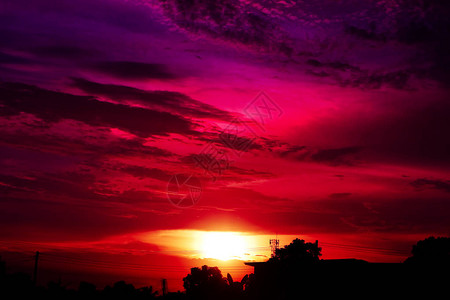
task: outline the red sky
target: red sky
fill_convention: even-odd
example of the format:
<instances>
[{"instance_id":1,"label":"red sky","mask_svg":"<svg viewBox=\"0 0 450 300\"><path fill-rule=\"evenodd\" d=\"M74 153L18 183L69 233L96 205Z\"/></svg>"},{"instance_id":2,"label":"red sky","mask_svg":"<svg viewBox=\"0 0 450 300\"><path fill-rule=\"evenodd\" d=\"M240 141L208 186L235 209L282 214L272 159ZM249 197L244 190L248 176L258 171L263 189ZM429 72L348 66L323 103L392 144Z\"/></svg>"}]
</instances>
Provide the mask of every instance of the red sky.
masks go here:
<instances>
[{"instance_id":1,"label":"red sky","mask_svg":"<svg viewBox=\"0 0 450 300\"><path fill-rule=\"evenodd\" d=\"M278 235L283 245L298 237L311 241L319 240L324 258L354 257L372 261L403 262L415 242L430 235L449 235L450 183L448 19L449 5L438 1L330 1L258 1L218 0L207 5L200 1L125 1L121 0L31 1L13 0L0 3L0 201L0 247L3 257L18 269L29 270L34 250L42 251L43 277L74 282L85 277L103 286L124 278L137 285L152 284L158 287L160 278L169 278L169 288L179 289L190 267L216 264L238 277L251 271L241 260L265 260L269 254L268 239ZM229 262L207 260L202 242L207 231L232 232L246 240L245 256ZM176 174L186 174L201 181L201 194L191 207L179 208L168 200L178 196L166 192ZM221 168L201 168L194 159L216 158L220 154L221 160L209 160ZM245 149L225 143L233 140Z\"/></svg>"}]
</instances>

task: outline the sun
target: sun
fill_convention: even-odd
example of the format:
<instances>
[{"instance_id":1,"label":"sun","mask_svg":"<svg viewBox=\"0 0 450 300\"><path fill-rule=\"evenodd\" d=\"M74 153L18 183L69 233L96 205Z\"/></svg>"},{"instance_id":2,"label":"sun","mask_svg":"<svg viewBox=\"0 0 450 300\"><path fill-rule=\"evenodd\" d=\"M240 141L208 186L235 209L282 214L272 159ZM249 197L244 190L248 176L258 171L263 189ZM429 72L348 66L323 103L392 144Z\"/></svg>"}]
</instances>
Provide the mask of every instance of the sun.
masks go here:
<instances>
[{"instance_id":1,"label":"sun","mask_svg":"<svg viewBox=\"0 0 450 300\"><path fill-rule=\"evenodd\" d=\"M242 259L246 253L246 244L244 236L234 232L207 232L203 234L203 239L202 256L205 258L211 258L223 260L238 259Z\"/></svg>"}]
</instances>

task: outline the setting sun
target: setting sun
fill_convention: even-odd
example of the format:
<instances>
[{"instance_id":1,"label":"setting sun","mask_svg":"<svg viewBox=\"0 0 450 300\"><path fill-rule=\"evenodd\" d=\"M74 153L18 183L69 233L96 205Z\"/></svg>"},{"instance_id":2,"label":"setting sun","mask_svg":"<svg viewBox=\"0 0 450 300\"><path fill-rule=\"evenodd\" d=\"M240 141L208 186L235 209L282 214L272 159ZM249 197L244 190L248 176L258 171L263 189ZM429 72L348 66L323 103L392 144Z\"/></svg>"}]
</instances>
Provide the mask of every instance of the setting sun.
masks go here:
<instances>
[{"instance_id":1,"label":"setting sun","mask_svg":"<svg viewBox=\"0 0 450 300\"><path fill-rule=\"evenodd\" d=\"M202 253L204 258L213 258L222 260L237 259L242 259L246 252L246 245L245 238L237 233L229 232L206 232L203 237L203 242Z\"/></svg>"}]
</instances>

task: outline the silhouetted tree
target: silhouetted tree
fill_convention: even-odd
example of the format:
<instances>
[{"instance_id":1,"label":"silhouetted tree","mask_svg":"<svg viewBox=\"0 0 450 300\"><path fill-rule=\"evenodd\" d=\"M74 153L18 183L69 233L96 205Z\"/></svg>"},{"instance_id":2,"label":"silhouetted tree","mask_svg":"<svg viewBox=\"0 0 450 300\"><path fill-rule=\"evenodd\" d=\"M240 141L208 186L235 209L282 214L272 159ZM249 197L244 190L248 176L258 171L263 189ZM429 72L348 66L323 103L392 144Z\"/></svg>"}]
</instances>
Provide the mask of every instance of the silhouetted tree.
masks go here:
<instances>
[{"instance_id":1,"label":"silhouetted tree","mask_svg":"<svg viewBox=\"0 0 450 300\"><path fill-rule=\"evenodd\" d=\"M6 273L6 265L5 261L2 260L0 255L0 279L3 279L5 277Z\"/></svg>"},{"instance_id":2,"label":"silhouetted tree","mask_svg":"<svg viewBox=\"0 0 450 300\"><path fill-rule=\"evenodd\" d=\"M144 287L140 288L137 290L139 294L139 299L153 299L158 295L158 291L154 291L152 286L148 286L150 287Z\"/></svg>"},{"instance_id":3,"label":"silhouetted tree","mask_svg":"<svg viewBox=\"0 0 450 300\"><path fill-rule=\"evenodd\" d=\"M81 283L80 281L78 292L80 297L86 299L90 299L94 298L97 294L96 286L94 284L83 281Z\"/></svg>"},{"instance_id":4,"label":"silhouetted tree","mask_svg":"<svg viewBox=\"0 0 450 300\"><path fill-rule=\"evenodd\" d=\"M241 282L243 283L244 287L245 294L248 296L254 295L256 291L257 285L256 287L255 276L252 272L251 274L247 275L245 275Z\"/></svg>"},{"instance_id":5,"label":"silhouetted tree","mask_svg":"<svg viewBox=\"0 0 450 300\"><path fill-rule=\"evenodd\" d=\"M302 262L300 263L318 262L321 255L321 249L317 243L311 243L297 238L287 245L282 248L276 250L275 256L269 259L270 262L278 262L297 263Z\"/></svg>"},{"instance_id":6,"label":"silhouetted tree","mask_svg":"<svg viewBox=\"0 0 450 300\"><path fill-rule=\"evenodd\" d=\"M50 281L47 285L47 297L51 299L59 299L68 298L68 295L71 294L71 298L73 298L73 292L75 291L68 291L67 286L63 285L61 279L57 280L59 281Z\"/></svg>"},{"instance_id":7,"label":"silhouetted tree","mask_svg":"<svg viewBox=\"0 0 450 300\"><path fill-rule=\"evenodd\" d=\"M223 294L227 287L226 279L222 276L221 271L216 267L209 267L205 265L200 268L191 268L191 273L186 276L183 280L184 284L183 285L185 289L188 296L193 299L213 299L218 297Z\"/></svg>"},{"instance_id":8,"label":"silhouetted tree","mask_svg":"<svg viewBox=\"0 0 450 300\"><path fill-rule=\"evenodd\" d=\"M135 298L136 294L136 290L134 286L132 284L128 284L124 281L118 281L112 286L114 287L106 286L104 289L102 293L104 297L104 298L111 299L131 299Z\"/></svg>"},{"instance_id":9,"label":"silhouetted tree","mask_svg":"<svg viewBox=\"0 0 450 300\"><path fill-rule=\"evenodd\" d=\"M414 263L423 264L450 264L450 237L440 237L436 238L432 236L418 242L413 246L412 251L412 257L410 257L404 262L410 264Z\"/></svg>"},{"instance_id":10,"label":"silhouetted tree","mask_svg":"<svg viewBox=\"0 0 450 300\"><path fill-rule=\"evenodd\" d=\"M34 290L34 286L33 282L28 274L22 273L14 273L12 274L8 274L4 279L1 285L2 287L2 293L7 295L12 293L19 299L24 299L28 298L32 294Z\"/></svg>"}]
</instances>

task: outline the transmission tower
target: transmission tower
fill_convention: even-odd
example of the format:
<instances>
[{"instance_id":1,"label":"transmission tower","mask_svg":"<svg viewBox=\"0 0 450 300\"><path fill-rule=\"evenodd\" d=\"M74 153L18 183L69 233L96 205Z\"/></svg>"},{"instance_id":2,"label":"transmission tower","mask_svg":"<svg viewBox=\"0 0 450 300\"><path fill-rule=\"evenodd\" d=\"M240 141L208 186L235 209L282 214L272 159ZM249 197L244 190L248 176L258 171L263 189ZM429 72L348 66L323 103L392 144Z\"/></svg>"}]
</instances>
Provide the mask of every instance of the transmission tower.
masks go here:
<instances>
[{"instance_id":1,"label":"transmission tower","mask_svg":"<svg viewBox=\"0 0 450 300\"><path fill-rule=\"evenodd\" d=\"M277 249L279 249L279 239L270 239L271 255L271 257L274 257L276 254Z\"/></svg>"}]
</instances>

